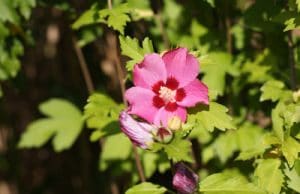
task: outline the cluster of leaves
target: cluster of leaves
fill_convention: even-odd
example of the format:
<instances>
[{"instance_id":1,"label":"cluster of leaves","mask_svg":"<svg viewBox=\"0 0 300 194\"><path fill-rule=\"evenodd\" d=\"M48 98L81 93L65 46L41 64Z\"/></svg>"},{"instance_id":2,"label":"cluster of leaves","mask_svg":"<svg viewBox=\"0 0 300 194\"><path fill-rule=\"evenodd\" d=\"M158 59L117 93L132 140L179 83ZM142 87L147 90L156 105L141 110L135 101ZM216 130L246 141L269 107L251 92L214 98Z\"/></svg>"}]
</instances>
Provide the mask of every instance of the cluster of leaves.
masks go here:
<instances>
[{"instance_id":1,"label":"cluster of leaves","mask_svg":"<svg viewBox=\"0 0 300 194\"><path fill-rule=\"evenodd\" d=\"M22 22L29 19L31 13L31 9L36 5L36 0L3 0L0 4L0 10L1 14L0 19L0 51L1 55L0 60L0 81L3 81L12 78L16 76L20 68L20 63L19 56L23 55L24 49L21 40L26 40L28 36L28 32L25 31L22 27ZM2 96L2 91L0 85L0 96Z\"/></svg>"},{"instance_id":2,"label":"cluster of leaves","mask_svg":"<svg viewBox=\"0 0 300 194\"><path fill-rule=\"evenodd\" d=\"M121 54L129 58L126 64L129 79L134 65L142 60L145 54L154 52L154 47L160 53L167 49L162 32L171 45L188 47L199 60L202 80L209 86L210 103L208 107L198 106L189 110L188 121L169 144L155 143L154 152L139 150L146 177L150 178L155 172L163 173L170 169L169 160L191 162L200 162L201 169L196 169L200 177L199 192L211 194L218 193L238 193L257 194L270 193L274 194L300 192L300 92L289 90L290 74L285 65L291 60L286 50L288 35L299 26L300 1L296 0L285 2L268 0L255 2L245 6L245 2L238 4L231 4L226 1L203 0L198 2L203 12L195 18L174 0L165 1L160 16L165 20L159 21L152 11L149 1L140 2L129 0L124 3L117 1L112 8L103 8L98 4L94 4L73 23L73 29L80 30L91 25L104 24L118 32ZM120 176L125 173L131 173L131 185L139 180L133 162L131 143L120 131L118 123L118 115L125 105L116 103L110 96L101 93L94 93L88 99L83 115L75 108L67 108L70 104L64 101L63 106L59 100L52 100L40 106L40 111L50 118L33 121L21 138L19 147L40 147L52 137L55 150L59 151L70 147L77 137L82 128L83 122L92 130L90 140L94 142L105 138L99 161L99 170L112 172L112 176ZM127 24L141 19L147 21L152 41L146 36L141 43L138 39L125 35ZM169 188L147 182L129 188L126 193L165 193ZM228 16L228 9L239 14L228 29L215 30L214 26L223 26ZM195 140L200 144L201 150L192 149L190 139ZM52 111L64 106L68 110L63 113ZM224 17L217 18L218 24L210 18L217 14ZM226 40L224 30L234 39ZM195 156L202 156L199 160L190 156L193 150ZM300 60L296 54L294 61L298 64ZM68 140L58 138L68 136ZM194 6L191 2L185 6ZM231 49L225 47L231 43ZM161 29L162 22L166 29ZM300 72L298 66L294 71ZM293 39L299 43L299 38Z\"/></svg>"}]
</instances>

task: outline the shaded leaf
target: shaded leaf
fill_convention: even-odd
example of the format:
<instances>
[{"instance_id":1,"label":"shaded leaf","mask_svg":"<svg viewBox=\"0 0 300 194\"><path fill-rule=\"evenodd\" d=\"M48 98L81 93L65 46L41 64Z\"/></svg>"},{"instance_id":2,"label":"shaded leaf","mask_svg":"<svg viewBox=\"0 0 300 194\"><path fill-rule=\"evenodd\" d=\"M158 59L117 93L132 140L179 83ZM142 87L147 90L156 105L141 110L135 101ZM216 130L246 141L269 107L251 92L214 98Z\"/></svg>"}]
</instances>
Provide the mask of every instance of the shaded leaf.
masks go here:
<instances>
[{"instance_id":1,"label":"shaded leaf","mask_svg":"<svg viewBox=\"0 0 300 194\"><path fill-rule=\"evenodd\" d=\"M280 81L274 80L270 80L272 81L267 81L261 88L262 94L260 98L260 101L271 100L274 102L280 99L280 98L282 94L282 90L284 87L284 83L283 83Z\"/></svg>"}]
</instances>

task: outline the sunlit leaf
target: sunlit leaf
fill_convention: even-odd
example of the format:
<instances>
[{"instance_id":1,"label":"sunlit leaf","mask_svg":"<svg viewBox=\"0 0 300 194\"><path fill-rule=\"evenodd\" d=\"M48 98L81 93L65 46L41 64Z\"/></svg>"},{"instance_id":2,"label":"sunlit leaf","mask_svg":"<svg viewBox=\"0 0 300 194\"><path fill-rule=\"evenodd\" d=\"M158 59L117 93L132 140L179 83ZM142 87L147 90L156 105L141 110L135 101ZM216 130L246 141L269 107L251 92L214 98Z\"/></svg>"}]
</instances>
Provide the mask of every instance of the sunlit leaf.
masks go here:
<instances>
[{"instance_id":1,"label":"sunlit leaf","mask_svg":"<svg viewBox=\"0 0 300 194\"><path fill-rule=\"evenodd\" d=\"M142 47L140 46L139 41L135 38L130 38L129 36L123 37L124 36L119 36L120 43L122 55L127 56L131 59L126 64L126 69L131 72L135 64L141 62L143 59L145 54L151 53L154 51L153 46L151 40L147 37L143 40L142 45Z\"/></svg>"},{"instance_id":2,"label":"sunlit leaf","mask_svg":"<svg viewBox=\"0 0 300 194\"><path fill-rule=\"evenodd\" d=\"M83 122L81 112L71 103L63 99L50 99L39 106L40 111L49 118L39 119L34 121L28 126L26 130L22 135L21 139L19 143L19 147L23 148L42 147L53 135L53 144L55 151L59 152L66 149L69 149L73 144L79 135L82 129Z\"/></svg>"},{"instance_id":3,"label":"sunlit leaf","mask_svg":"<svg viewBox=\"0 0 300 194\"><path fill-rule=\"evenodd\" d=\"M244 194L265 194L267 193L257 187L253 184L248 182L246 178L240 175L227 172L229 173L219 173L211 175L205 178L204 180L200 181L199 190L199 191L204 193L205 194L239 194L243 193Z\"/></svg>"},{"instance_id":4,"label":"sunlit leaf","mask_svg":"<svg viewBox=\"0 0 300 194\"><path fill-rule=\"evenodd\" d=\"M298 155L300 151L300 143L298 141L291 137L287 137L284 141L282 145L282 151L283 155L286 159L290 167L292 167L293 166L295 161L298 157Z\"/></svg>"},{"instance_id":5,"label":"sunlit leaf","mask_svg":"<svg viewBox=\"0 0 300 194\"><path fill-rule=\"evenodd\" d=\"M147 182L145 182L138 185L136 185L132 187L125 192L125 194L164 194L167 190L167 189L159 185L157 185Z\"/></svg>"},{"instance_id":6,"label":"sunlit leaf","mask_svg":"<svg viewBox=\"0 0 300 194\"><path fill-rule=\"evenodd\" d=\"M232 122L232 118L227 114L228 110L227 108L222 105L215 102L210 102L209 107L206 109L201 110L193 114L191 114L189 119L200 122L206 130L210 131L210 132L214 131L215 128L224 131L227 129L234 129L236 128Z\"/></svg>"},{"instance_id":7,"label":"sunlit leaf","mask_svg":"<svg viewBox=\"0 0 300 194\"><path fill-rule=\"evenodd\" d=\"M256 169L254 174L258 179L258 185L263 189L273 194L279 194L284 180L283 174L280 168L281 162L279 159L266 159L260 161Z\"/></svg>"},{"instance_id":8,"label":"sunlit leaf","mask_svg":"<svg viewBox=\"0 0 300 194\"><path fill-rule=\"evenodd\" d=\"M300 193L300 172L297 172L296 167L295 169L295 165L291 170L286 164L284 171L285 175L288 177L287 186L297 192Z\"/></svg>"}]
</instances>

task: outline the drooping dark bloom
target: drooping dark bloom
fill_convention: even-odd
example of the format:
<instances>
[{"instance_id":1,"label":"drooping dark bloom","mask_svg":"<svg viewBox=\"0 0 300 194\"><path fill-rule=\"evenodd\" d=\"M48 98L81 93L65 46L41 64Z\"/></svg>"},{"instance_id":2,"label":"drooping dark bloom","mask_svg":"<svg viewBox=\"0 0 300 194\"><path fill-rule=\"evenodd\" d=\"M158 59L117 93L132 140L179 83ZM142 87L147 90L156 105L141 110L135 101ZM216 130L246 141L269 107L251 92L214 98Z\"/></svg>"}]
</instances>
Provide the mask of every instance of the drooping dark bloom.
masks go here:
<instances>
[{"instance_id":1,"label":"drooping dark bloom","mask_svg":"<svg viewBox=\"0 0 300 194\"><path fill-rule=\"evenodd\" d=\"M198 177L192 170L183 163L177 163L175 166L175 174L174 174L172 183L174 188L181 194L191 194L195 192L197 188L199 178Z\"/></svg>"}]
</instances>

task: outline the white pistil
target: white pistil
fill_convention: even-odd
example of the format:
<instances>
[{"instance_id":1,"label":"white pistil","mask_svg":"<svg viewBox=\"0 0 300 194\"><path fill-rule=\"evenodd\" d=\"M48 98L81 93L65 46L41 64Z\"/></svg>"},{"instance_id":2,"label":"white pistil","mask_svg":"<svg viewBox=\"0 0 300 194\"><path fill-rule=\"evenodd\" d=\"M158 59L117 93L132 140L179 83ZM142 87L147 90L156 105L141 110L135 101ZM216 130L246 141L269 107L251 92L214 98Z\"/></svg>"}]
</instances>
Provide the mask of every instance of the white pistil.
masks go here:
<instances>
[{"instance_id":1,"label":"white pistil","mask_svg":"<svg viewBox=\"0 0 300 194\"><path fill-rule=\"evenodd\" d=\"M159 91L159 95L166 103L171 102L175 102L176 90L172 90L167 87L161 86Z\"/></svg>"}]
</instances>

